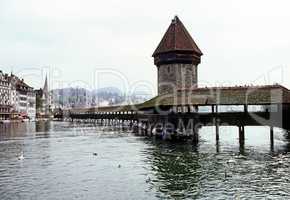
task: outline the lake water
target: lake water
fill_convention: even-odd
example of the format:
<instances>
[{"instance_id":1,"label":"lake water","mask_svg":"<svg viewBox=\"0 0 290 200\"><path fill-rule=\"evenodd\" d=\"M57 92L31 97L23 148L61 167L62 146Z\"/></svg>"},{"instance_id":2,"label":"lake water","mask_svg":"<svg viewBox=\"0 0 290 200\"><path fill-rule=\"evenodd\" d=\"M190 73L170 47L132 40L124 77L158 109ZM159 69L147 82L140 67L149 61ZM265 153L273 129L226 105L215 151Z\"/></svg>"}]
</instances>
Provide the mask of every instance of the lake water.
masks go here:
<instances>
[{"instance_id":1,"label":"lake water","mask_svg":"<svg viewBox=\"0 0 290 200\"><path fill-rule=\"evenodd\" d=\"M270 149L269 128L246 127L246 139L244 147L239 145L237 127L222 127L220 131L220 142L216 145L214 127L202 128L200 132L200 142L196 147L188 142L177 143L136 136L126 131L118 131L107 128L96 127L91 124L73 124L66 122L41 122L37 123L26 123L6 125L0 125L0 199L121 199L253 199L290 199L290 145L285 132L275 129L275 147ZM19 157L23 151L23 159Z\"/></svg>"}]
</instances>

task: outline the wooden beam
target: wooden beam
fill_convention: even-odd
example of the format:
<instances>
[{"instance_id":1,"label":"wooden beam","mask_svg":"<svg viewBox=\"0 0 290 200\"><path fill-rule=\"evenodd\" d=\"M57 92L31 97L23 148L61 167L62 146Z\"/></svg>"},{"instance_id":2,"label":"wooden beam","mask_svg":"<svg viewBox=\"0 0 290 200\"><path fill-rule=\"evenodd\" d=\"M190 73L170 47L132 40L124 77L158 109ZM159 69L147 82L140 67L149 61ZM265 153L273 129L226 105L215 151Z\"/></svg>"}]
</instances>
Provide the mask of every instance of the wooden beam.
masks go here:
<instances>
[{"instance_id":1,"label":"wooden beam","mask_svg":"<svg viewBox=\"0 0 290 200\"><path fill-rule=\"evenodd\" d=\"M274 149L274 129L271 125L270 130L270 143L271 151L275 150Z\"/></svg>"},{"instance_id":2,"label":"wooden beam","mask_svg":"<svg viewBox=\"0 0 290 200\"><path fill-rule=\"evenodd\" d=\"M216 141L219 141L219 122L217 118L215 118L215 127L216 137Z\"/></svg>"}]
</instances>

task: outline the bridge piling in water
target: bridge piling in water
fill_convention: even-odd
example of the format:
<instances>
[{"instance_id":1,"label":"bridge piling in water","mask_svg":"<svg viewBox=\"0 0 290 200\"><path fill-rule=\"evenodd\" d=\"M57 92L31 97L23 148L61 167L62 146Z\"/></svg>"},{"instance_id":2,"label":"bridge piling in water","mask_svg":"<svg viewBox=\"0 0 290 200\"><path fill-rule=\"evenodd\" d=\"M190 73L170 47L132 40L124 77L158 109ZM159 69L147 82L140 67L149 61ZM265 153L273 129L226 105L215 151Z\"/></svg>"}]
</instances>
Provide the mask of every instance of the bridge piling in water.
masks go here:
<instances>
[{"instance_id":1,"label":"bridge piling in water","mask_svg":"<svg viewBox=\"0 0 290 200\"><path fill-rule=\"evenodd\" d=\"M215 117L215 129L216 137L216 141L219 141L219 122Z\"/></svg>"},{"instance_id":2,"label":"bridge piling in water","mask_svg":"<svg viewBox=\"0 0 290 200\"><path fill-rule=\"evenodd\" d=\"M244 125L240 125L239 128L239 143L243 145L245 141L245 129Z\"/></svg>"},{"instance_id":3,"label":"bridge piling in water","mask_svg":"<svg viewBox=\"0 0 290 200\"><path fill-rule=\"evenodd\" d=\"M264 110L258 111L253 110L253 106L245 105L236 105L238 110L227 111L223 110L226 105L219 105L213 104L211 105L180 105L168 106L164 111L160 113L156 110L152 109L142 110L133 110L121 111L123 107L106 107L106 113L97 109L102 109L104 108L88 109L70 110L66 113L56 116L57 119L64 118L69 119L73 122L82 122L99 124L103 126L115 126L119 127L119 130L133 130L140 135L153 136L161 137L165 134L163 138L172 139L190 139L195 143L199 142L199 130L201 126L214 126L216 143L218 144L220 137L220 126L238 126L238 131L239 143L243 146L245 142L245 126L266 126L270 127L270 138L271 149L274 145L274 127L282 128L286 130L290 130L288 119L290 115L290 108L289 104L283 105L274 104L264 105ZM206 112L203 107L208 107Z\"/></svg>"},{"instance_id":4,"label":"bridge piling in water","mask_svg":"<svg viewBox=\"0 0 290 200\"><path fill-rule=\"evenodd\" d=\"M270 130L270 145L272 152L274 149L274 129L271 125Z\"/></svg>"}]
</instances>

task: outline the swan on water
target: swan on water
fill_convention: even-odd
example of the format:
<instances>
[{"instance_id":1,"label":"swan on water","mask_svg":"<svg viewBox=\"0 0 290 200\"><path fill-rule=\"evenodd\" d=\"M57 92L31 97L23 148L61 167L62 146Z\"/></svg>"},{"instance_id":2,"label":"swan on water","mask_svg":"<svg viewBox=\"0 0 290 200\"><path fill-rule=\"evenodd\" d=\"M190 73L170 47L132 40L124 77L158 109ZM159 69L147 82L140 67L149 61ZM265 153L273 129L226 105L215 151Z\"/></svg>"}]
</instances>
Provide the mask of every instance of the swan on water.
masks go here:
<instances>
[{"instance_id":1,"label":"swan on water","mask_svg":"<svg viewBox=\"0 0 290 200\"><path fill-rule=\"evenodd\" d=\"M20 155L19 157L18 155L18 160L23 160L24 159L23 150Z\"/></svg>"}]
</instances>

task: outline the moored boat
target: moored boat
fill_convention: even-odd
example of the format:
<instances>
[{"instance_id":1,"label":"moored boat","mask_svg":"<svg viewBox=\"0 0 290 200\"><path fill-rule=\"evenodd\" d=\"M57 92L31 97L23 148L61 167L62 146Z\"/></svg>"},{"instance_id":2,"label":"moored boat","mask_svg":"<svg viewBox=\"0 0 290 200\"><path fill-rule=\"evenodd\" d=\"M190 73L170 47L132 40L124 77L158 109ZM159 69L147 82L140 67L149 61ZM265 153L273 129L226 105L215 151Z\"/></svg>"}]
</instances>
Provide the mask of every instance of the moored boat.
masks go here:
<instances>
[{"instance_id":1,"label":"moored boat","mask_svg":"<svg viewBox=\"0 0 290 200\"><path fill-rule=\"evenodd\" d=\"M11 122L11 120L7 119L3 120L0 120L0 124L6 124Z\"/></svg>"}]
</instances>

